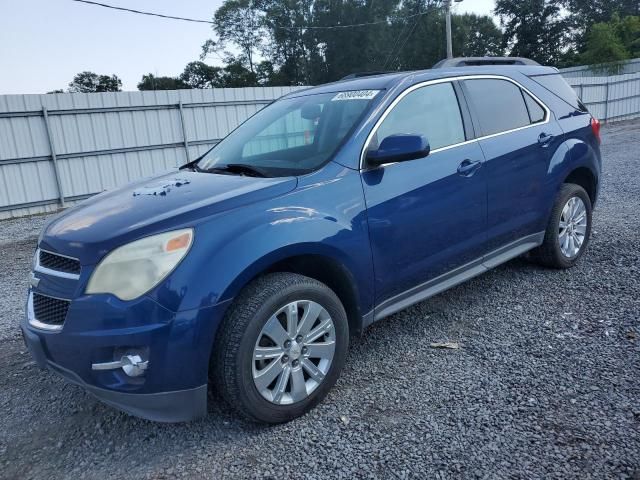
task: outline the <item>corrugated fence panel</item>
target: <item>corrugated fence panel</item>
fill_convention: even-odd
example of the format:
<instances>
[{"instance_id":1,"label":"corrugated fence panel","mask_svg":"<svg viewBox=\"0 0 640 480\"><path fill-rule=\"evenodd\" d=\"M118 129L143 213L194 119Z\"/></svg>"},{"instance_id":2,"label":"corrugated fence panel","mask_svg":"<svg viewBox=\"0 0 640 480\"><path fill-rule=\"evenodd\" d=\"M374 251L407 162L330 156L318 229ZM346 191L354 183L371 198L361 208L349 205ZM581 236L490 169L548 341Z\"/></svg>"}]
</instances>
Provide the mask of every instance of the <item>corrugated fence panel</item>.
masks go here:
<instances>
[{"instance_id":1,"label":"corrugated fence panel","mask_svg":"<svg viewBox=\"0 0 640 480\"><path fill-rule=\"evenodd\" d=\"M50 211L56 208L62 198L70 203L107 189L115 188L133 180L171 169L202 154L245 120L269 103L283 95L303 87L257 87L251 88L103 93L92 94L0 95L0 218ZM602 120L621 120L640 117L640 72L606 77L571 77L567 79L591 111ZM285 132L290 144L301 145L308 141L308 121L300 118L287 118L279 128ZM277 148L271 132L266 132L249 147L248 153L269 151ZM59 188L53 161L48 130L55 149L60 182Z\"/></svg>"},{"instance_id":2,"label":"corrugated fence panel","mask_svg":"<svg viewBox=\"0 0 640 480\"><path fill-rule=\"evenodd\" d=\"M579 66L577 67L572 67L560 69L561 74L566 78L589 77L601 77L607 75L606 66L604 71L603 68L596 68L589 66ZM610 67L617 75L637 73L640 72L640 57L622 62Z\"/></svg>"},{"instance_id":3,"label":"corrugated fence panel","mask_svg":"<svg viewBox=\"0 0 640 480\"><path fill-rule=\"evenodd\" d=\"M73 202L104 190L117 187L137 179L175 168L189 159L198 157L250 116L278 97L303 87L258 87L254 88L128 92L86 94L14 95L0 96L0 218L45 212L57 208L62 191L65 201ZM60 190L57 183L48 131L55 150L60 181ZM42 111L47 108L47 119Z\"/></svg>"},{"instance_id":4,"label":"corrugated fence panel","mask_svg":"<svg viewBox=\"0 0 640 480\"><path fill-rule=\"evenodd\" d=\"M601 120L610 121L617 121L640 117L640 73L629 74L604 77L578 77L566 78L567 82L575 89L578 95L593 114Z\"/></svg>"}]
</instances>

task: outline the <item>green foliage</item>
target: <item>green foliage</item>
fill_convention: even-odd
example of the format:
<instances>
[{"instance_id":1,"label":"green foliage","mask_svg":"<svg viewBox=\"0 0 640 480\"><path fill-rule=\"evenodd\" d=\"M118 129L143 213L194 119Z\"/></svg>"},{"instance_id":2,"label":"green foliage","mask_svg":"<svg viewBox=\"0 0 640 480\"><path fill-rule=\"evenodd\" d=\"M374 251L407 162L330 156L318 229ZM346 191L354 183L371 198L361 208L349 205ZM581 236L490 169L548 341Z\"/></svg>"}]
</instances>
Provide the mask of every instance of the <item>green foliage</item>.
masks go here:
<instances>
[{"instance_id":1,"label":"green foliage","mask_svg":"<svg viewBox=\"0 0 640 480\"><path fill-rule=\"evenodd\" d=\"M640 16L629 16L622 19L615 13L613 17L609 22L597 23L591 26L587 33L584 52L580 56L581 62L591 65L601 65L601 69L605 70L609 73L617 73L621 61L640 55Z\"/></svg>"},{"instance_id":2,"label":"green foliage","mask_svg":"<svg viewBox=\"0 0 640 480\"><path fill-rule=\"evenodd\" d=\"M493 20L487 16L480 16L471 14L453 16L452 21L452 32L453 52L454 56L472 57L477 56L500 56L504 55L504 48L502 42L502 33Z\"/></svg>"},{"instance_id":3,"label":"green foliage","mask_svg":"<svg viewBox=\"0 0 640 480\"><path fill-rule=\"evenodd\" d=\"M68 93L84 93L107 92L117 92L122 90L122 81L115 75L99 75L93 72L85 71L75 75L72 82L69 85Z\"/></svg>"},{"instance_id":4,"label":"green foliage","mask_svg":"<svg viewBox=\"0 0 640 480\"><path fill-rule=\"evenodd\" d=\"M229 43L237 46L241 51L250 71L254 73L254 55L261 45L263 33L262 26L263 24L261 15L252 0L227 0L223 4L216 12L214 16L214 29L218 37L220 44L213 43L209 43L210 47L221 47Z\"/></svg>"},{"instance_id":5,"label":"green foliage","mask_svg":"<svg viewBox=\"0 0 640 480\"><path fill-rule=\"evenodd\" d=\"M574 26L579 30L583 32L590 26L596 23L604 23L610 21L616 13L621 18L628 16L640 16L640 2L637 0L564 0L564 5L568 9L570 18Z\"/></svg>"},{"instance_id":6,"label":"green foliage","mask_svg":"<svg viewBox=\"0 0 640 480\"><path fill-rule=\"evenodd\" d=\"M182 74L178 77L180 82L184 84L188 88L198 89L209 88L220 86L221 82L221 73L222 69L218 67L208 65L201 61L194 61L187 64Z\"/></svg>"},{"instance_id":7,"label":"green foliage","mask_svg":"<svg viewBox=\"0 0 640 480\"><path fill-rule=\"evenodd\" d=\"M179 78L164 76L155 76L150 73L142 76L142 80L137 84L137 89L143 91L148 90L172 90L189 88Z\"/></svg>"},{"instance_id":8,"label":"green foliage","mask_svg":"<svg viewBox=\"0 0 640 480\"><path fill-rule=\"evenodd\" d=\"M587 36L586 48L580 57L583 63L589 65L596 65L611 62L618 62L629 58L629 54L619 37L617 36L616 31L613 25L609 23L597 23L591 27Z\"/></svg>"},{"instance_id":9,"label":"green foliage","mask_svg":"<svg viewBox=\"0 0 640 480\"><path fill-rule=\"evenodd\" d=\"M239 61L235 61L228 64L225 68L221 70L221 77L218 86L225 87L246 87L258 85L258 79L255 73L247 68Z\"/></svg>"},{"instance_id":10,"label":"green foliage","mask_svg":"<svg viewBox=\"0 0 640 480\"><path fill-rule=\"evenodd\" d=\"M501 24L504 29L503 46L510 51L510 55L530 58L542 64L555 65L560 61L564 53L563 48L567 41L568 23L562 14L562 0L497 0L495 12L500 18Z\"/></svg>"},{"instance_id":11,"label":"green foliage","mask_svg":"<svg viewBox=\"0 0 640 480\"><path fill-rule=\"evenodd\" d=\"M428 68L445 56L445 20L441 0L299 0L226 0L214 16L214 29L218 40L208 40L203 47L203 58L213 54L227 63L229 59L254 74L255 83L263 85L273 84L286 85L315 84L336 80L353 72ZM455 53L462 55L502 55L501 32L491 18L473 15L453 16L453 30ZM252 76L244 74L235 80L250 81ZM368 24L344 28L338 27L346 24ZM240 53L234 56L226 48ZM264 59L261 63L256 62L256 58ZM321 27L338 26L330 29Z\"/></svg>"},{"instance_id":12,"label":"green foliage","mask_svg":"<svg viewBox=\"0 0 640 480\"><path fill-rule=\"evenodd\" d=\"M617 34L625 48L629 53L629 57L632 58L640 57L640 15L638 16L628 16L617 22L616 29ZM614 21L616 20L614 16Z\"/></svg>"}]
</instances>

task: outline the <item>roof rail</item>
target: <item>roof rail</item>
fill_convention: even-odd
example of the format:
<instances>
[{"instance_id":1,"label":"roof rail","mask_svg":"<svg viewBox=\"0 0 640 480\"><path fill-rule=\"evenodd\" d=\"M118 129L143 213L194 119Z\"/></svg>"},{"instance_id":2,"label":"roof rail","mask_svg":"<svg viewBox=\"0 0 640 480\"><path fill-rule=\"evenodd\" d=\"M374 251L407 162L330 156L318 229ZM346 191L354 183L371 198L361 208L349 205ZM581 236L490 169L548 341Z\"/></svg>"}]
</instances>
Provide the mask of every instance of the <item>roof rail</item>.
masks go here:
<instances>
[{"instance_id":1,"label":"roof rail","mask_svg":"<svg viewBox=\"0 0 640 480\"><path fill-rule=\"evenodd\" d=\"M345 80L365 77L393 73L392 71L372 71L370 72L358 72L352 73L340 79L341 80Z\"/></svg>"},{"instance_id":2,"label":"roof rail","mask_svg":"<svg viewBox=\"0 0 640 480\"><path fill-rule=\"evenodd\" d=\"M524 65L537 66L541 65L537 62L530 59L519 57L458 57L460 58L445 59L438 62L431 68L448 68L474 66L481 66L494 65L498 66L507 65L515 65L522 66Z\"/></svg>"}]
</instances>

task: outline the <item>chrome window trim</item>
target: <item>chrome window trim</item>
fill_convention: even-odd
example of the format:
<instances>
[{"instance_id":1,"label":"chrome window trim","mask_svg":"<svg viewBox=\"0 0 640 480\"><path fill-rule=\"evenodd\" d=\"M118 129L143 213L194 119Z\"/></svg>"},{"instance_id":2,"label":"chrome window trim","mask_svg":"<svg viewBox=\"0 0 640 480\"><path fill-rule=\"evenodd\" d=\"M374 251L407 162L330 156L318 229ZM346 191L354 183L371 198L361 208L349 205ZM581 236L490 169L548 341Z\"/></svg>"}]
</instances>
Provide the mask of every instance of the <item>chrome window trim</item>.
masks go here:
<instances>
[{"instance_id":1,"label":"chrome window trim","mask_svg":"<svg viewBox=\"0 0 640 480\"><path fill-rule=\"evenodd\" d=\"M361 171L365 169L365 154L373 137L382 123L397 104L408 94L420 88L432 85L457 81L481 79L487 79L506 80L516 85L532 97L537 102L542 106L545 112L545 117L544 121L493 134L477 137L470 140L432 150L429 155L482 140L496 137L549 123L551 116L551 111L547 105L538 97L528 89L512 78L500 75L477 74L479 75L466 75L425 81L414 85L406 89L389 105L381 116L376 122L370 133L368 135L361 151L360 157L359 168ZM384 166L391 165L398 162L395 162L379 165Z\"/></svg>"},{"instance_id":2,"label":"chrome window trim","mask_svg":"<svg viewBox=\"0 0 640 480\"><path fill-rule=\"evenodd\" d=\"M64 323L59 325L48 324L41 322L35 318L35 314L33 304L33 296L34 292L30 291L28 296L27 307L27 318L29 325L37 329L44 330L50 332L58 332L62 330ZM54 297L49 296L38 293L39 295L50 298L66 301L70 303L71 300Z\"/></svg>"},{"instance_id":3,"label":"chrome window trim","mask_svg":"<svg viewBox=\"0 0 640 480\"><path fill-rule=\"evenodd\" d=\"M47 275L74 280L79 280L80 276L79 274L74 274L66 272L50 269L41 265L40 264L40 251L77 261L80 261L76 258L49 251L44 249L38 248L35 255L35 262L34 271L42 273Z\"/></svg>"}]
</instances>

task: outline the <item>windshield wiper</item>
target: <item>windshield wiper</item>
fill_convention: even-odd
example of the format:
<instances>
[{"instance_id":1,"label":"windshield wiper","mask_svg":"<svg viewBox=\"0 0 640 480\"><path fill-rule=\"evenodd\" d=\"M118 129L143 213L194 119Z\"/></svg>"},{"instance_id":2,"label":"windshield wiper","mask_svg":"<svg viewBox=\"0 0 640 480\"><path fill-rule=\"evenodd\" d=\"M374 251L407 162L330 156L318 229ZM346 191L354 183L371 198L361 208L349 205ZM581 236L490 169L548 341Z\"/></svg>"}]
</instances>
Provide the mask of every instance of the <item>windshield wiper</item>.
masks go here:
<instances>
[{"instance_id":1,"label":"windshield wiper","mask_svg":"<svg viewBox=\"0 0 640 480\"><path fill-rule=\"evenodd\" d=\"M202 156L201 156L196 159L189 162L179 167L179 170L191 169L196 172L203 172L206 171L199 167L198 163L199 163L202 158Z\"/></svg>"},{"instance_id":2,"label":"windshield wiper","mask_svg":"<svg viewBox=\"0 0 640 480\"><path fill-rule=\"evenodd\" d=\"M231 164L226 164L218 166L215 166L205 170L204 171L211 173L238 174L242 175L265 178L270 176L263 169L247 164L233 163Z\"/></svg>"}]
</instances>

